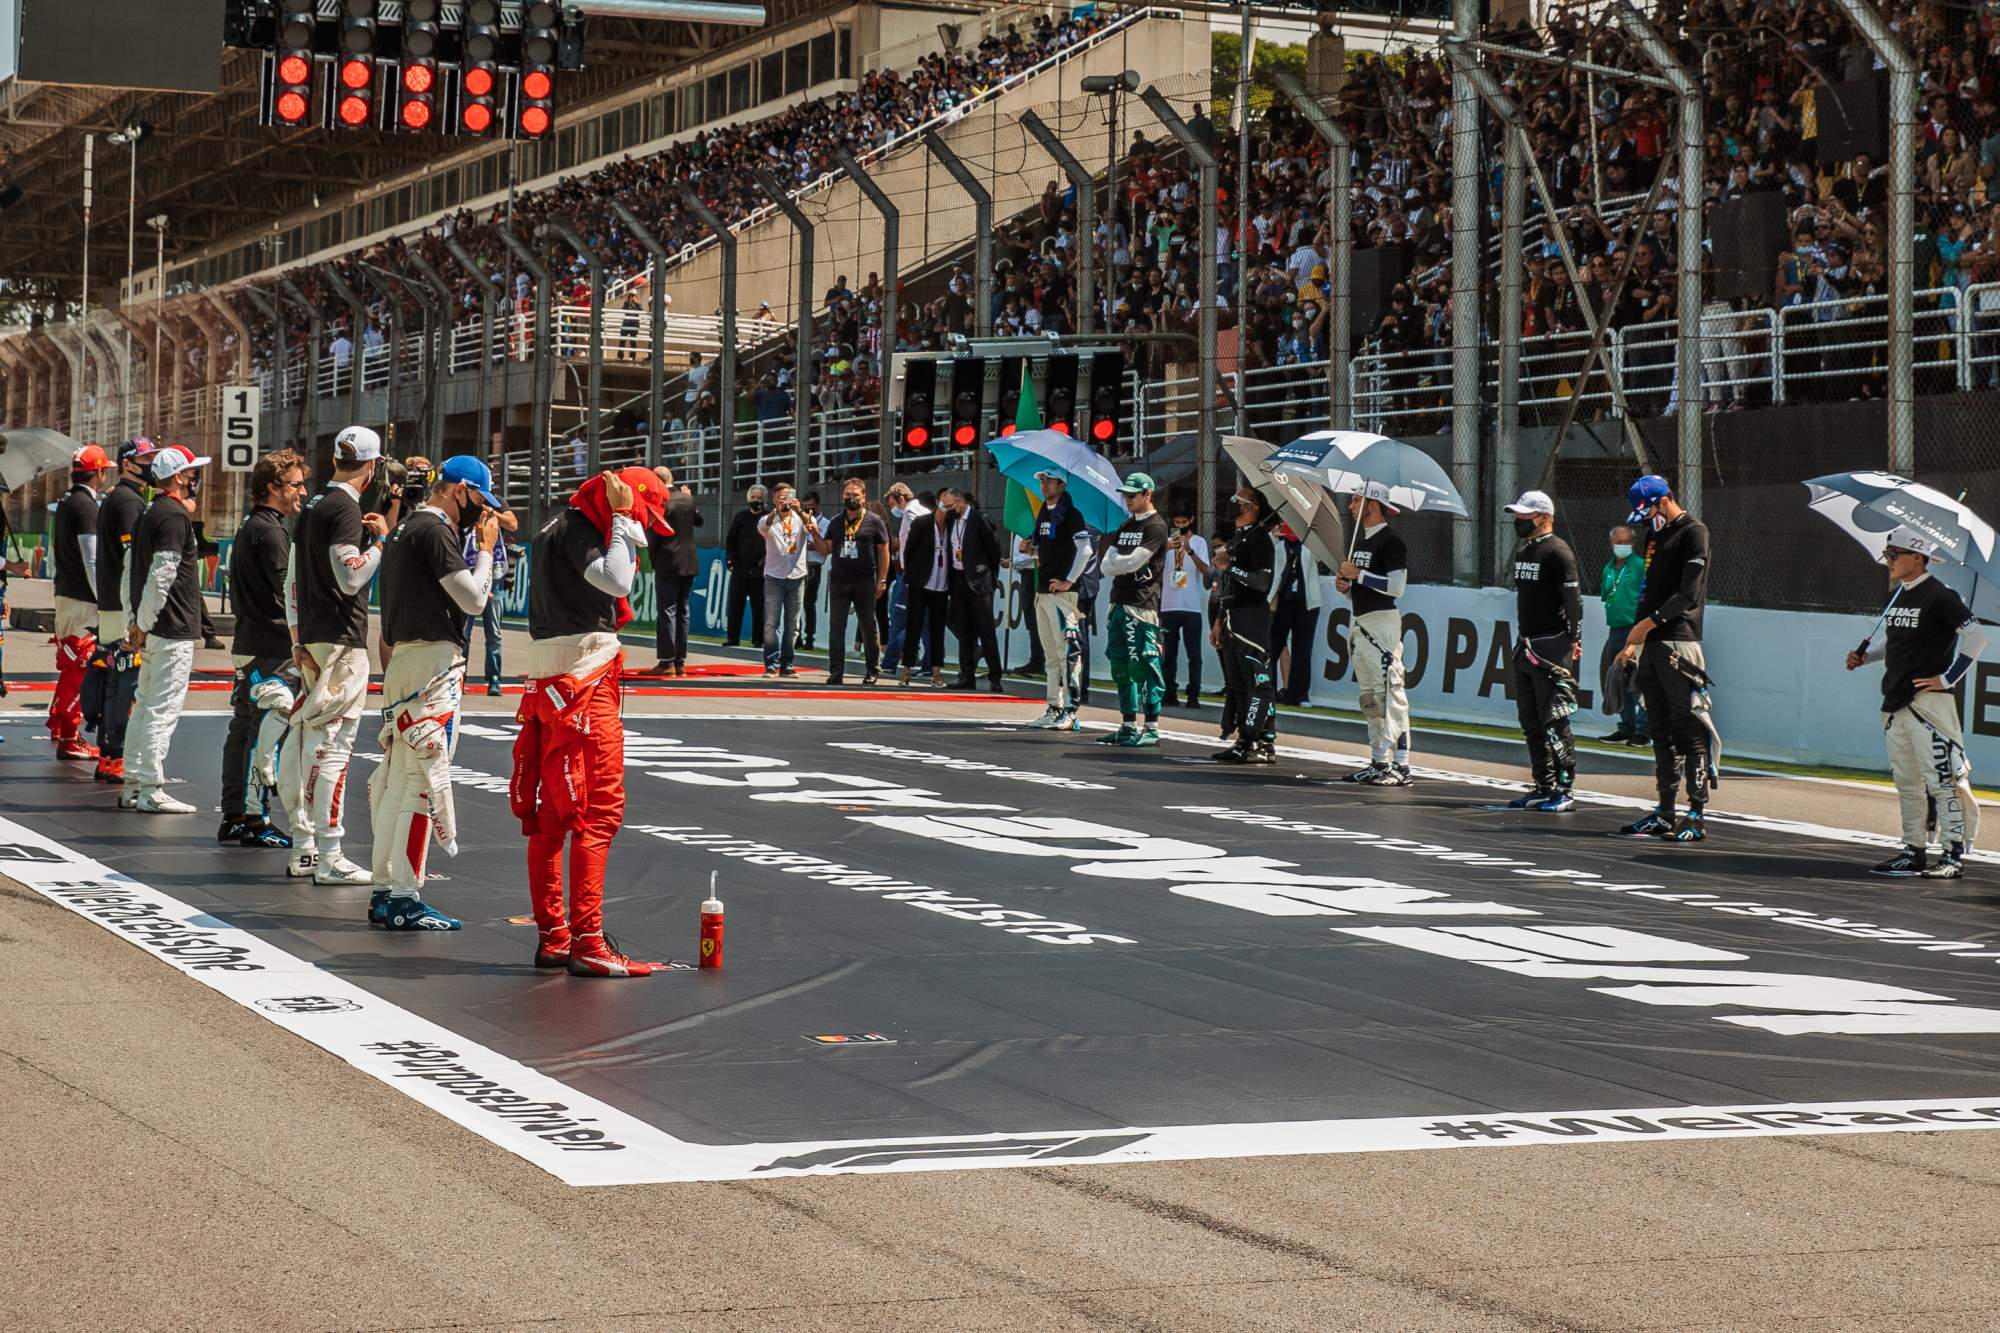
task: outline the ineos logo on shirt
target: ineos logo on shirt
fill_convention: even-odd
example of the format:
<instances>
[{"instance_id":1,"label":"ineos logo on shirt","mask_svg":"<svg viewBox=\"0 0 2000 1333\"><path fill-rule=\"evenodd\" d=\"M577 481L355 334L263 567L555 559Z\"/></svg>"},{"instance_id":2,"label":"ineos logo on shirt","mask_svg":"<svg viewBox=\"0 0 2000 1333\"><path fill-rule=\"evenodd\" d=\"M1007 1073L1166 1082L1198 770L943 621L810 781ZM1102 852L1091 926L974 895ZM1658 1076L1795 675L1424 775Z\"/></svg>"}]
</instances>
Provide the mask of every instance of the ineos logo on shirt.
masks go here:
<instances>
[{"instance_id":1,"label":"ineos logo on shirt","mask_svg":"<svg viewBox=\"0 0 2000 1333\"><path fill-rule=\"evenodd\" d=\"M318 996L267 997L255 1001L256 1007L268 1012L288 1014L314 1014L359 1011L360 1005L348 1000Z\"/></svg>"}]
</instances>

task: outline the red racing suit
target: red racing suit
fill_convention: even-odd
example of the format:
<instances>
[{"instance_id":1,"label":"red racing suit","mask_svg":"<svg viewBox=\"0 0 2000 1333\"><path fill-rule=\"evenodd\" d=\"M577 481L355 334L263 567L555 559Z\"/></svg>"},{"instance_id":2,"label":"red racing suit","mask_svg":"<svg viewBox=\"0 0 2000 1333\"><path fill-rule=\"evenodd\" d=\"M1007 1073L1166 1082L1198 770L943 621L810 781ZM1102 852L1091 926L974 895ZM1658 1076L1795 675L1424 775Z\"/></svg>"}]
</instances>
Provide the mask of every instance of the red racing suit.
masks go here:
<instances>
[{"instance_id":1,"label":"red racing suit","mask_svg":"<svg viewBox=\"0 0 2000 1333\"><path fill-rule=\"evenodd\" d=\"M622 822L625 807L624 740L619 704L622 655L614 650L609 661L571 673L526 679L517 720L521 727L514 746L510 801L528 839L528 876L534 919L545 937L567 926L571 938L601 934L604 872L611 843ZM565 837L570 843L566 915L562 858Z\"/></svg>"},{"instance_id":2,"label":"red racing suit","mask_svg":"<svg viewBox=\"0 0 2000 1333\"><path fill-rule=\"evenodd\" d=\"M56 742L73 741L79 737L84 720L82 692L87 671L97 647L95 604L59 596L56 600L57 621L55 635L57 676L48 711L47 728Z\"/></svg>"}]
</instances>

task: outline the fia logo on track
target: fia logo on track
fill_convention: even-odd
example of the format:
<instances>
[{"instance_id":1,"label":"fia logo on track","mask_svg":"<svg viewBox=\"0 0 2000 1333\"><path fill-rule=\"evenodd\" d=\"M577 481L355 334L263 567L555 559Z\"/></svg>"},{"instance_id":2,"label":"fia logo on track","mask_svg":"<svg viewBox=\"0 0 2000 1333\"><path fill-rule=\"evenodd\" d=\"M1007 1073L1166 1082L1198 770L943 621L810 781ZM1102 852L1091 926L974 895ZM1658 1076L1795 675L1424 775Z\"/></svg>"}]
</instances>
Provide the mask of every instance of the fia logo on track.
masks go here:
<instances>
[{"instance_id":1,"label":"fia logo on track","mask_svg":"<svg viewBox=\"0 0 2000 1333\"><path fill-rule=\"evenodd\" d=\"M317 1014L357 1011L361 1008L357 1003L344 999L315 996L268 997L255 1001L256 1007L267 1012L285 1014Z\"/></svg>"}]
</instances>

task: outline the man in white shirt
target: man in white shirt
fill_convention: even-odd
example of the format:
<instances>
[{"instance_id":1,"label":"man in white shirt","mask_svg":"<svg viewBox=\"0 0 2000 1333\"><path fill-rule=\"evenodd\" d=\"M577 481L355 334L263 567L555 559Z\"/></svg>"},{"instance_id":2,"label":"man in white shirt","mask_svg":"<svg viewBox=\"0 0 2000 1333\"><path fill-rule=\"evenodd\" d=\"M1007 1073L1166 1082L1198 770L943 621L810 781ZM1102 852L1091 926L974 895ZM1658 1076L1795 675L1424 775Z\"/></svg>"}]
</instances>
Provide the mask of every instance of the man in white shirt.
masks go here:
<instances>
[{"instance_id":1,"label":"man in white shirt","mask_svg":"<svg viewBox=\"0 0 2000 1333\"><path fill-rule=\"evenodd\" d=\"M1199 708L1204 628L1203 611L1210 572L1210 549L1205 539L1193 530L1194 504L1184 498L1173 505L1160 616L1163 642L1165 690L1164 706L1181 706L1178 696L1179 660L1184 646L1188 660L1185 706Z\"/></svg>"},{"instance_id":2,"label":"man in white shirt","mask_svg":"<svg viewBox=\"0 0 2000 1333\"><path fill-rule=\"evenodd\" d=\"M765 582L763 651L766 677L795 677L794 654L808 564L807 554L817 534L810 519L802 510L792 486L780 482L773 490L773 509L759 520L756 528L766 544L764 575Z\"/></svg>"}]
</instances>

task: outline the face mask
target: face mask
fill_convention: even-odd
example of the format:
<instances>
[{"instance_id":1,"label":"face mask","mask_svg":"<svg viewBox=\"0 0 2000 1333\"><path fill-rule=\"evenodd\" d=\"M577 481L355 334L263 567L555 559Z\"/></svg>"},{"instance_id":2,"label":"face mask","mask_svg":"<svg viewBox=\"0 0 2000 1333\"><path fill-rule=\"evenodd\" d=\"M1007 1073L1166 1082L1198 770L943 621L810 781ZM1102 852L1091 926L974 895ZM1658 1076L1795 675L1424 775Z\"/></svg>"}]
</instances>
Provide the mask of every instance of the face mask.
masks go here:
<instances>
[{"instance_id":1,"label":"face mask","mask_svg":"<svg viewBox=\"0 0 2000 1333\"><path fill-rule=\"evenodd\" d=\"M762 500L750 501L748 508L754 514L761 514L766 510L767 506L766 502Z\"/></svg>"},{"instance_id":2,"label":"face mask","mask_svg":"<svg viewBox=\"0 0 2000 1333\"><path fill-rule=\"evenodd\" d=\"M1524 538L1533 535L1535 528L1534 520L1522 517L1516 517L1513 521L1513 527L1517 536Z\"/></svg>"},{"instance_id":3,"label":"face mask","mask_svg":"<svg viewBox=\"0 0 2000 1333\"><path fill-rule=\"evenodd\" d=\"M1615 557L1622 560L1630 557L1633 551L1632 544L1613 544L1611 549Z\"/></svg>"},{"instance_id":4,"label":"face mask","mask_svg":"<svg viewBox=\"0 0 2000 1333\"><path fill-rule=\"evenodd\" d=\"M844 500L844 508L850 512L859 511L862 507L862 501L857 497L846 497Z\"/></svg>"}]
</instances>

